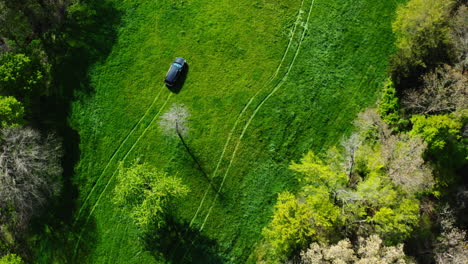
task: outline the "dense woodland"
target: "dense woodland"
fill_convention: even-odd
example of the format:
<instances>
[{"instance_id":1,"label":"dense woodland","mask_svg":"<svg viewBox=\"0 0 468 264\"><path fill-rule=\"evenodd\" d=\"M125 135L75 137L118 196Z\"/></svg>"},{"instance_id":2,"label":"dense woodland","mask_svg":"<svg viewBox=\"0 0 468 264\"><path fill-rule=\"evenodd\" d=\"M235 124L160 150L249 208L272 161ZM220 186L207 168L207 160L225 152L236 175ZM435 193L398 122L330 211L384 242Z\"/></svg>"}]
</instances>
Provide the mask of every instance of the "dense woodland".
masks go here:
<instances>
[{"instance_id":1,"label":"dense woodland","mask_svg":"<svg viewBox=\"0 0 468 264\"><path fill-rule=\"evenodd\" d=\"M263 237L250 261L264 263L468 263L468 183L466 178L468 150L468 88L467 84L468 50L468 10L466 0L411 0L398 8L392 27L396 40L396 50L390 61L387 80L382 85L382 95L378 102L358 115L354 123L355 130L337 145L322 153L309 152L300 161L291 161L290 169L294 170L299 190L280 192L269 223L262 233ZM78 157L76 132L69 128L67 120L69 105L76 94L86 94L88 68L109 51L104 44L113 38L112 19L96 15L103 4L85 0L0 0L0 150L0 263L34 263L31 246L45 225L68 226L73 212L74 189L71 179L74 163ZM130 167L120 164L113 202L127 212L141 232L141 239L157 239L159 230L168 225L166 211L171 202L189 196L190 189L178 178L137 160ZM189 114L182 106L175 106L161 119L161 126L184 144L184 121Z\"/></svg>"}]
</instances>

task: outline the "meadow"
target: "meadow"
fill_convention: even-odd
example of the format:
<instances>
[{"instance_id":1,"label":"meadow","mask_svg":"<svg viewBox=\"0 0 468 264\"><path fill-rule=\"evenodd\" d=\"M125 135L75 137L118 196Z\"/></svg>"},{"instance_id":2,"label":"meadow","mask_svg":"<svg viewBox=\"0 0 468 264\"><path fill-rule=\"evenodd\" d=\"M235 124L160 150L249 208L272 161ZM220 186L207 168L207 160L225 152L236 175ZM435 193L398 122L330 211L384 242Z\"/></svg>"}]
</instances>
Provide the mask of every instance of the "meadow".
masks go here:
<instances>
[{"instance_id":1,"label":"meadow","mask_svg":"<svg viewBox=\"0 0 468 264\"><path fill-rule=\"evenodd\" d=\"M73 103L70 123L80 136L80 159L76 165L73 181L79 192L74 219L63 258L72 263L241 263L251 261L255 246L261 240L261 230L270 220L277 193L287 189L294 191L297 185L288 165L311 149L317 152L339 142L352 129L352 121L359 112L376 101L386 75L388 57L394 49L391 24L398 1L347 0L274 0L270 1L186 0L108 0L122 17L116 27L117 37L108 56L89 68L91 93L76 93L77 100ZM170 226L161 232L162 239L141 241L131 219L111 201L118 163L131 164L135 159L149 163L172 175L178 175L191 190L187 199L172 206ZM159 118L174 104L184 104L190 112L186 142L201 164L203 171L198 168L178 139L164 134L158 126ZM165 87L162 80L170 64L177 55L188 60L189 69L181 90L175 93ZM57 254L44 254L38 259L44 263L61 262ZM44 246L43 251L59 250Z\"/></svg>"}]
</instances>

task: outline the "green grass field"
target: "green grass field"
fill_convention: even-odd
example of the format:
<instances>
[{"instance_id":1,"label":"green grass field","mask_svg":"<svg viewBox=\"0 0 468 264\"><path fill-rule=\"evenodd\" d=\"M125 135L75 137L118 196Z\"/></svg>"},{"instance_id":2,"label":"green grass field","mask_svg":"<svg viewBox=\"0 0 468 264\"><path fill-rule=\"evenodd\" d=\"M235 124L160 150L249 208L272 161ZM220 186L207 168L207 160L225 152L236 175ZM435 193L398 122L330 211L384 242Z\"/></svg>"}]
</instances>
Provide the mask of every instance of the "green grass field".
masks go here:
<instances>
[{"instance_id":1,"label":"green grass field","mask_svg":"<svg viewBox=\"0 0 468 264\"><path fill-rule=\"evenodd\" d=\"M336 143L347 133L356 114L376 100L386 73L388 57L391 53L393 40L390 25L397 3L393 1L351 0L273 0L269 1L185 0L113 0L116 10L123 14L121 22L117 27L117 39L108 58L90 68L91 84L95 92L76 101L72 108L71 124L80 134L80 159L76 167L74 180L79 189L74 228L66 258L76 263L162 263L166 261L176 263L246 263L261 237L261 230L269 222L277 193L287 189L294 190L296 183L287 165L310 149L317 151ZM181 178L191 189L188 199L172 206L173 223L170 230L162 230L165 239L143 243L139 241L136 229L129 218L111 202L117 165L120 160L128 164L137 158ZM191 112L187 142L207 173L207 178L198 168L177 139L163 135L158 126L159 117L175 103L185 104ZM180 93L174 94L165 88L162 81L169 65L177 55L186 58L189 65L188 75ZM53 254L43 254L41 262L53 263Z\"/></svg>"}]
</instances>

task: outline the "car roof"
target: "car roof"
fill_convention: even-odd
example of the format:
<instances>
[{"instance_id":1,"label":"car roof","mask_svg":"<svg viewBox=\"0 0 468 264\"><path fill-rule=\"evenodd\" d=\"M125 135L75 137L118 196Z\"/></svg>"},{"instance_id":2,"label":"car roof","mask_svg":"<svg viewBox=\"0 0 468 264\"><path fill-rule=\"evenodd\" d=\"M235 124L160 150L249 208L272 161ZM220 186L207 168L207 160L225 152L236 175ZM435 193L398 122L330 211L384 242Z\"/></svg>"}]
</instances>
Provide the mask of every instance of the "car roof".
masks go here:
<instances>
[{"instance_id":1,"label":"car roof","mask_svg":"<svg viewBox=\"0 0 468 264\"><path fill-rule=\"evenodd\" d=\"M178 69L174 66L172 64L166 76L166 80L170 82L173 82L175 79L177 75L178 71Z\"/></svg>"}]
</instances>

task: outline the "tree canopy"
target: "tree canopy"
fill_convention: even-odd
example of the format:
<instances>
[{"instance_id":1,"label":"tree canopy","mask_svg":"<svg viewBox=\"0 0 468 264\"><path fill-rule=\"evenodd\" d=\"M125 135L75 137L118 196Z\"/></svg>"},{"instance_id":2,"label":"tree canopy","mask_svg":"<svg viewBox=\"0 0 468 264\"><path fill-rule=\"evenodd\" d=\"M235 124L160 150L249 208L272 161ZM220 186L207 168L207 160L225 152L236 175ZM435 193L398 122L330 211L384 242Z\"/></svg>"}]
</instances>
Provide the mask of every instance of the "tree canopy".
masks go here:
<instances>
[{"instance_id":1,"label":"tree canopy","mask_svg":"<svg viewBox=\"0 0 468 264\"><path fill-rule=\"evenodd\" d=\"M128 210L130 216L138 227L144 232L154 231L162 227L165 223L165 218L167 215L167 207L176 199L184 198L190 190L183 184L180 179L175 177L169 176L164 173L145 163L141 164L134 163L130 168L125 168L121 163L117 177L118 182L114 192L114 203Z\"/></svg>"}]
</instances>

